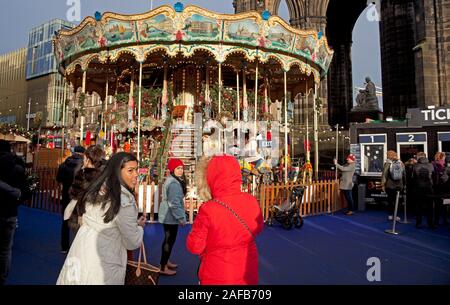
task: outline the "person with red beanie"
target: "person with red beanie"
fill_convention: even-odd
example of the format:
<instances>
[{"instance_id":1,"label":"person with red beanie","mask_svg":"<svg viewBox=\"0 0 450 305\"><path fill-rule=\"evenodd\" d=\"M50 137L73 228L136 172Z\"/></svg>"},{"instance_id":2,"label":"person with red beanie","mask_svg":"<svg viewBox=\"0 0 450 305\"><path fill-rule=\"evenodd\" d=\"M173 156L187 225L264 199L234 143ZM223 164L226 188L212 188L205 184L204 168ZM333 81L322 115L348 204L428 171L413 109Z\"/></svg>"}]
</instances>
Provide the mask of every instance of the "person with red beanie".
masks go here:
<instances>
[{"instance_id":1,"label":"person with red beanie","mask_svg":"<svg viewBox=\"0 0 450 305\"><path fill-rule=\"evenodd\" d=\"M237 160L231 156L215 156L211 158L202 158L196 167L196 182L197 190L201 200L205 201L200 208L187 239L187 249L192 253L200 256L200 265L198 273L199 280L201 285L258 285L258 251L255 238L263 229L264 223L260 207L256 198L249 194L241 191L242 180L240 166Z\"/></svg>"},{"instance_id":2,"label":"person with red beanie","mask_svg":"<svg viewBox=\"0 0 450 305\"><path fill-rule=\"evenodd\" d=\"M177 266L176 264L169 262L169 258L176 240L178 229L178 225L185 225L186 221L186 217L183 198L184 199L187 191L186 182L184 175L184 163L179 159L170 159L167 166L170 173L163 185L162 199L158 215L159 222L163 224L165 236L162 246L162 251L160 263L160 274L165 275L175 275Z\"/></svg>"},{"instance_id":3,"label":"person with red beanie","mask_svg":"<svg viewBox=\"0 0 450 305\"><path fill-rule=\"evenodd\" d=\"M344 194L346 200L348 204L346 215L353 215L354 205L353 197L352 193L353 185L353 176L355 172L356 166L355 162L357 158L352 154L347 155L347 164L343 165L343 166L338 164L336 159L334 159L334 163L337 167L337 169L341 171L340 184L340 189Z\"/></svg>"}]
</instances>

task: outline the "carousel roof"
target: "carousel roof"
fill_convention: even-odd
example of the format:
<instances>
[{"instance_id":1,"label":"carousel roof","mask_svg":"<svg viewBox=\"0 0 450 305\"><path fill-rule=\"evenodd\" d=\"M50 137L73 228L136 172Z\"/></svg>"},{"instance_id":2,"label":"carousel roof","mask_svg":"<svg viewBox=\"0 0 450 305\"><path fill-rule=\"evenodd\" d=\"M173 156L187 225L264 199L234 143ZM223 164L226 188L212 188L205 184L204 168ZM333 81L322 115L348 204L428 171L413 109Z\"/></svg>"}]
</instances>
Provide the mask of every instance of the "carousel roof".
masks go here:
<instances>
[{"instance_id":1,"label":"carousel roof","mask_svg":"<svg viewBox=\"0 0 450 305\"><path fill-rule=\"evenodd\" d=\"M165 5L143 14L133 15L124 15L112 13L96 14L95 18L87 17L75 28L69 31L60 31L54 41L56 55L63 73L70 74L79 66L85 71L92 60L116 62L122 53L132 54L138 61L143 62L148 55L156 51L163 50L170 56L175 57L179 52L188 57L198 50L204 50L213 53L217 62L225 62L230 54L241 53L250 61L257 59L263 63L272 58L277 60L287 72L291 66L296 65L307 74L313 73L317 80L325 75L331 63L333 52L329 47L326 38L322 34L312 30L300 30L292 27L278 16L271 16L267 11L262 13L250 12L233 15L215 13L196 6L181 7L179 3L173 7Z\"/></svg>"}]
</instances>

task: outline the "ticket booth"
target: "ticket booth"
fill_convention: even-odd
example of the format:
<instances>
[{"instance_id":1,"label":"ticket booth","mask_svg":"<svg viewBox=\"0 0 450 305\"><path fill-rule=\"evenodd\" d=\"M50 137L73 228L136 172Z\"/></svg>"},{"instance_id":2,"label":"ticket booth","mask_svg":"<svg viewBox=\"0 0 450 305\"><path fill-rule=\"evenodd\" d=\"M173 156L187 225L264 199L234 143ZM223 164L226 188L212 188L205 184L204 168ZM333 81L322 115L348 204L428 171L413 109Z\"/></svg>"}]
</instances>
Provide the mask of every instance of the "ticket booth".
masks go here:
<instances>
[{"instance_id":1,"label":"ticket booth","mask_svg":"<svg viewBox=\"0 0 450 305\"><path fill-rule=\"evenodd\" d=\"M428 156L427 145L427 132L412 132L410 133L396 133L397 153L402 162L406 162L411 158L416 156L418 152L425 152Z\"/></svg>"},{"instance_id":2,"label":"ticket booth","mask_svg":"<svg viewBox=\"0 0 450 305\"><path fill-rule=\"evenodd\" d=\"M445 152L450 152L450 132L438 132L438 151Z\"/></svg>"}]
</instances>

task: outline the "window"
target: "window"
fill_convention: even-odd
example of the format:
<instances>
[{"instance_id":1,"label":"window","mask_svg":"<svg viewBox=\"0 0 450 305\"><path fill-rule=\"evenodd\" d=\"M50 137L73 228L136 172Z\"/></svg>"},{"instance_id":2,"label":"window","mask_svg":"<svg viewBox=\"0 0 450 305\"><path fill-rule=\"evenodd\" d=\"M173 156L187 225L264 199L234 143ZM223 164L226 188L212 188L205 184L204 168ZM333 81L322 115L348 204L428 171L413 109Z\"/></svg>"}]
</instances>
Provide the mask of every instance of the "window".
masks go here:
<instances>
[{"instance_id":1,"label":"window","mask_svg":"<svg viewBox=\"0 0 450 305\"><path fill-rule=\"evenodd\" d=\"M372 176L381 176L383 169L387 147L386 134L364 134L359 136L360 150L361 158L361 175Z\"/></svg>"}]
</instances>

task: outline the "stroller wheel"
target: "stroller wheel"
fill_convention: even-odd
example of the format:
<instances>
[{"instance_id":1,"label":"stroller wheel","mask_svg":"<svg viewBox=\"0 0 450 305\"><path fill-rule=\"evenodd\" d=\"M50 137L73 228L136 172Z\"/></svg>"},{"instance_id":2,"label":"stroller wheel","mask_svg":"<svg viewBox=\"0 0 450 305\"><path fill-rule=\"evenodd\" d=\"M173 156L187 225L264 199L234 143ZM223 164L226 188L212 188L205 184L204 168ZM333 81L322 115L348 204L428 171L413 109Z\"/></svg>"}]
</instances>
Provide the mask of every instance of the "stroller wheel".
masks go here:
<instances>
[{"instance_id":1,"label":"stroller wheel","mask_svg":"<svg viewBox=\"0 0 450 305\"><path fill-rule=\"evenodd\" d=\"M302 217L300 216L298 216L294 218L294 225L296 228L300 228L302 227L304 223Z\"/></svg>"},{"instance_id":2,"label":"stroller wheel","mask_svg":"<svg viewBox=\"0 0 450 305\"><path fill-rule=\"evenodd\" d=\"M283 228L289 230L287 229L291 229L293 224L291 220L288 217L282 224Z\"/></svg>"}]
</instances>

